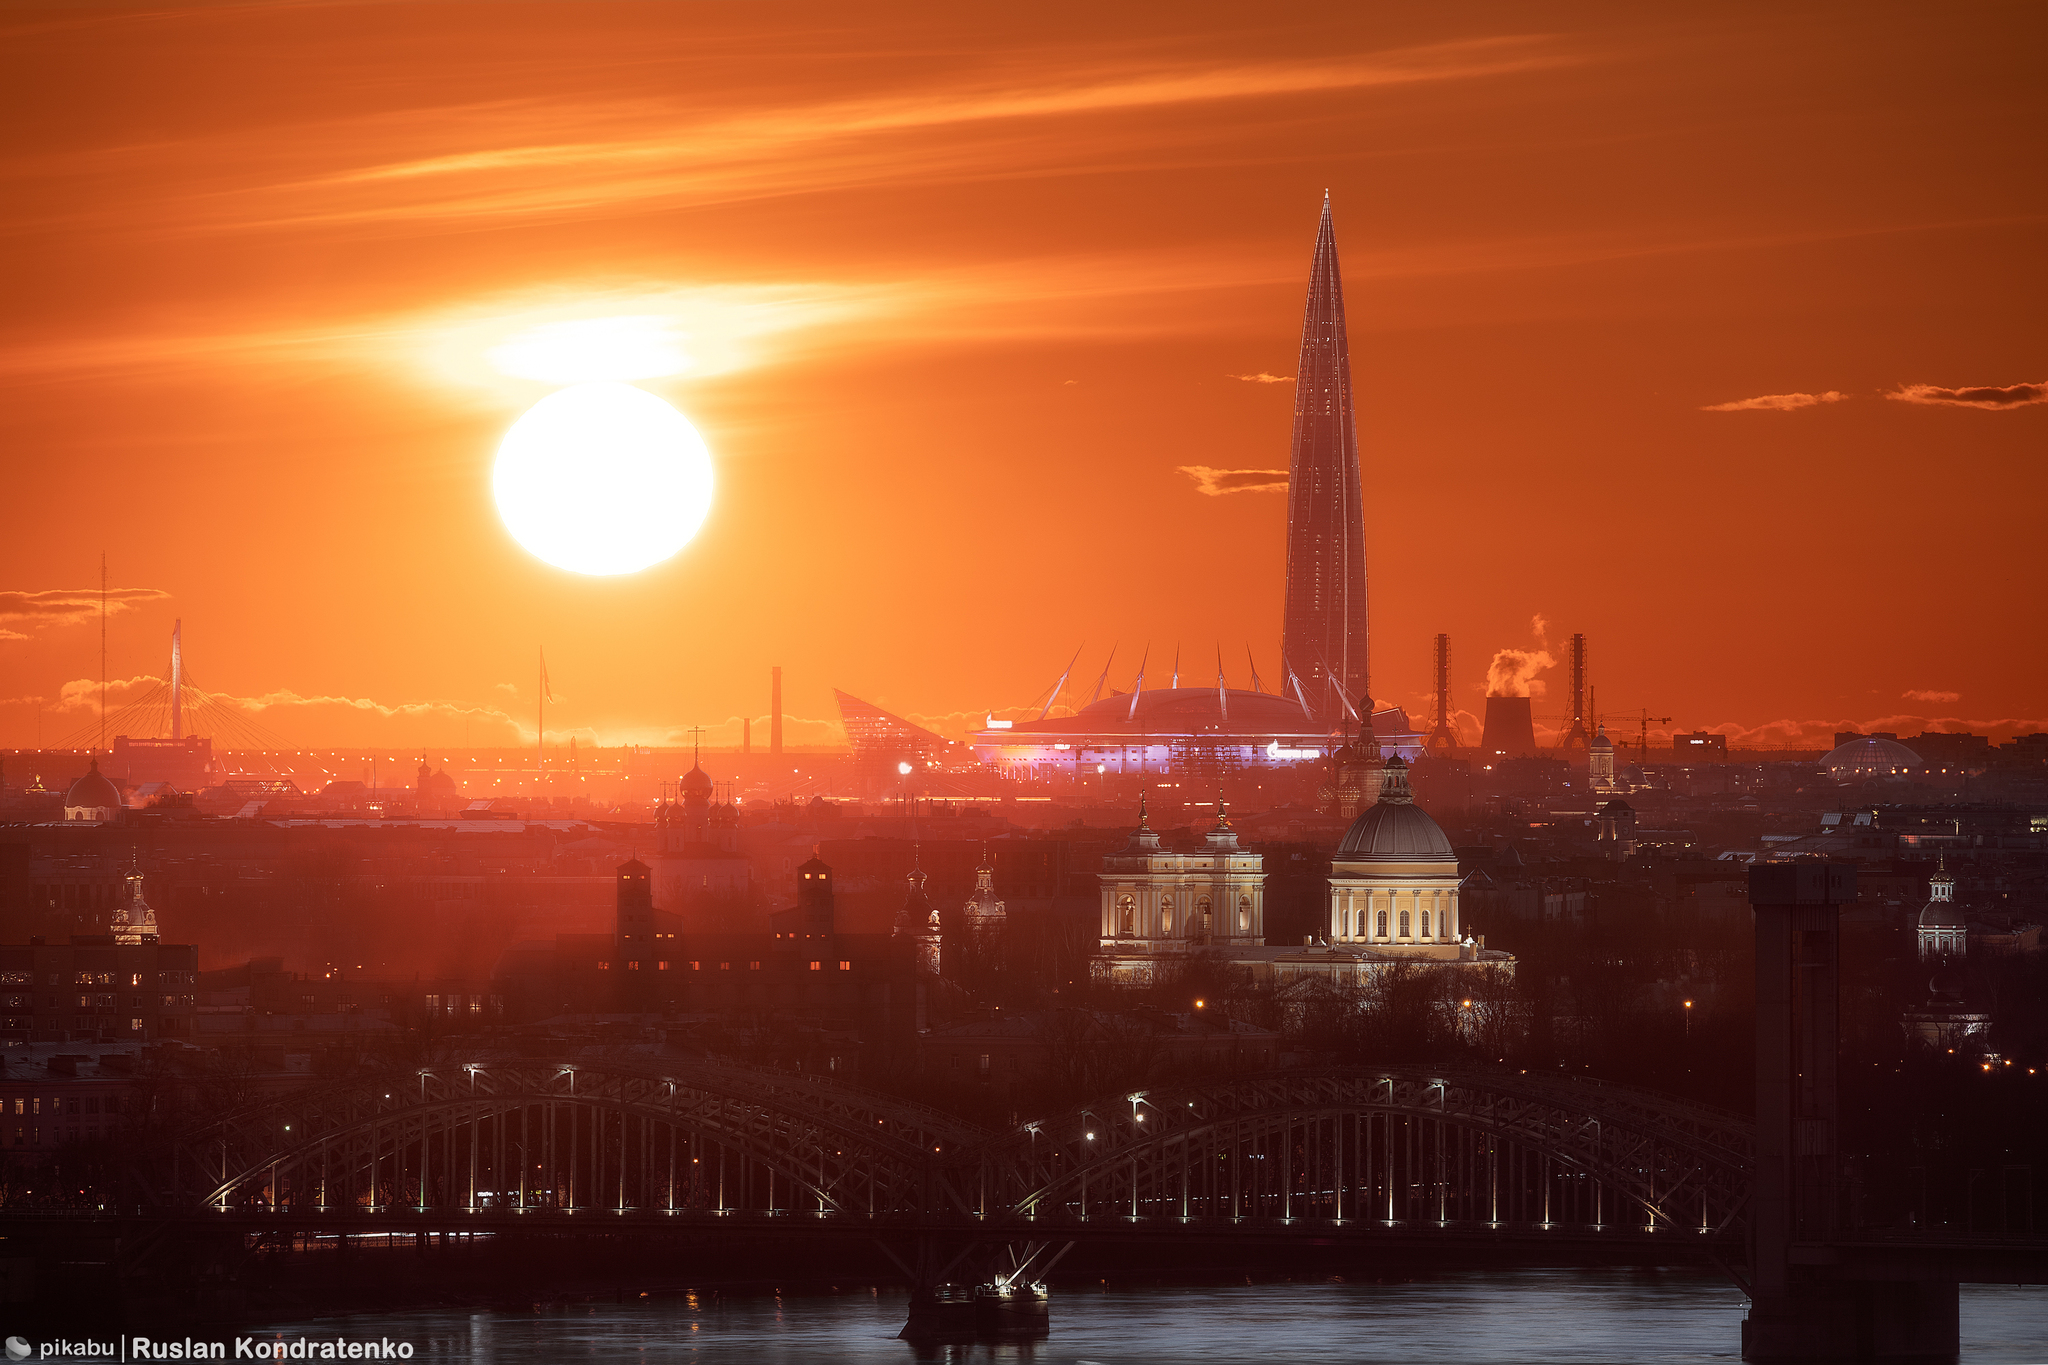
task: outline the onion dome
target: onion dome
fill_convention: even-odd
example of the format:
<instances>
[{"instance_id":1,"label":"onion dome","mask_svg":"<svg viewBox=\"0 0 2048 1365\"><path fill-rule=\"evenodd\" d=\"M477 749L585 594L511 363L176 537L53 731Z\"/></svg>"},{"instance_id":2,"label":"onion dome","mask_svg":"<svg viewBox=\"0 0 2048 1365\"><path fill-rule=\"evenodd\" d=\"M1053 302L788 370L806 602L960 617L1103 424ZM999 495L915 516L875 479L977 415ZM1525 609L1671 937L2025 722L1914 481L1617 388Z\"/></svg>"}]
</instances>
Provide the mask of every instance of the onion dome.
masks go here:
<instances>
[{"instance_id":1,"label":"onion dome","mask_svg":"<svg viewBox=\"0 0 2048 1365\"><path fill-rule=\"evenodd\" d=\"M714 790L713 780L698 766L693 764L693 768L680 779L680 788L685 798L694 795L709 798Z\"/></svg>"},{"instance_id":2,"label":"onion dome","mask_svg":"<svg viewBox=\"0 0 2048 1365\"><path fill-rule=\"evenodd\" d=\"M1387 760L1378 802L1360 815L1350 827L1337 851L1336 861L1408 863L1413 862L1457 862L1452 845L1438 824L1414 803L1406 763L1398 755Z\"/></svg>"},{"instance_id":3,"label":"onion dome","mask_svg":"<svg viewBox=\"0 0 2048 1365\"><path fill-rule=\"evenodd\" d=\"M1835 781L1847 781L1876 776L1903 774L1924 765L1920 756L1908 747L1895 741L1876 737L1869 737L1848 742L1830 752L1821 762Z\"/></svg>"},{"instance_id":4,"label":"onion dome","mask_svg":"<svg viewBox=\"0 0 2048 1365\"><path fill-rule=\"evenodd\" d=\"M120 808L123 803L118 787L98 771L97 759L92 759L88 773L74 781L66 793L63 804L68 808Z\"/></svg>"}]
</instances>

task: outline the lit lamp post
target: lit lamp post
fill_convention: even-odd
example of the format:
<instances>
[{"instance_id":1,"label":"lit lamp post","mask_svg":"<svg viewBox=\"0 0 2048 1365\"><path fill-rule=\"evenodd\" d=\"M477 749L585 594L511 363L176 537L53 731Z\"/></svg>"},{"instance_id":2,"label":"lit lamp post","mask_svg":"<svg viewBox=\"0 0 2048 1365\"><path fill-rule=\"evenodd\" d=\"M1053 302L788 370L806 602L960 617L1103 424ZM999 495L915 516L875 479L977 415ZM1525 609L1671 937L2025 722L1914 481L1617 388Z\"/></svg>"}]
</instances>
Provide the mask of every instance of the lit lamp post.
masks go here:
<instances>
[{"instance_id":1,"label":"lit lamp post","mask_svg":"<svg viewBox=\"0 0 2048 1365\"><path fill-rule=\"evenodd\" d=\"M1693 1000L1687 999L1683 1001L1685 1028L1685 1036L1689 1039L1691 1013L1694 1005Z\"/></svg>"}]
</instances>

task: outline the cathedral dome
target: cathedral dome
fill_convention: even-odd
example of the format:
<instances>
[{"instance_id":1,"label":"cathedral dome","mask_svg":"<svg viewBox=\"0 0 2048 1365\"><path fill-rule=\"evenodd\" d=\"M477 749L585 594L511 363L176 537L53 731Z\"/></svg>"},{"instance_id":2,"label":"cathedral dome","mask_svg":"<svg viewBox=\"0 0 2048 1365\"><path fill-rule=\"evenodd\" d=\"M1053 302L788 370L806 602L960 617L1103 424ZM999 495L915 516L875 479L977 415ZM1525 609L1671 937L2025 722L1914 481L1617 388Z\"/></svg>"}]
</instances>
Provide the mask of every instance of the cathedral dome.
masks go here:
<instances>
[{"instance_id":1,"label":"cathedral dome","mask_svg":"<svg viewBox=\"0 0 2048 1365\"><path fill-rule=\"evenodd\" d=\"M700 767L693 764L693 768L681 777L680 788L685 796L694 795L711 796L714 786L713 780Z\"/></svg>"},{"instance_id":2,"label":"cathedral dome","mask_svg":"<svg viewBox=\"0 0 2048 1365\"><path fill-rule=\"evenodd\" d=\"M1610 754L1614 753L1614 743L1605 735L1603 726L1591 741L1589 747L1590 751L1594 752Z\"/></svg>"},{"instance_id":3,"label":"cathedral dome","mask_svg":"<svg viewBox=\"0 0 2048 1365\"><path fill-rule=\"evenodd\" d=\"M1954 901L1945 899L1930 899L1921 911L1918 920L1918 927L1925 929L1962 929L1966 927L1966 922L1960 909Z\"/></svg>"},{"instance_id":4,"label":"cathedral dome","mask_svg":"<svg viewBox=\"0 0 2048 1365\"><path fill-rule=\"evenodd\" d=\"M1385 784L1376 803L1357 817L1337 850L1336 861L1397 862L1457 862L1451 843L1435 820L1414 804L1407 780L1407 764L1397 756L1386 761Z\"/></svg>"},{"instance_id":5,"label":"cathedral dome","mask_svg":"<svg viewBox=\"0 0 2048 1365\"><path fill-rule=\"evenodd\" d=\"M76 780L67 791L64 800L65 807L90 809L101 808L119 808L123 804L119 789L100 772L95 758L91 763L88 773Z\"/></svg>"},{"instance_id":6,"label":"cathedral dome","mask_svg":"<svg viewBox=\"0 0 2048 1365\"><path fill-rule=\"evenodd\" d=\"M1895 741L1876 737L1868 737L1848 742L1832 751L1822 759L1822 764L1835 781L1848 781L1875 776L1902 774L1923 765L1920 756L1908 747Z\"/></svg>"}]
</instances>

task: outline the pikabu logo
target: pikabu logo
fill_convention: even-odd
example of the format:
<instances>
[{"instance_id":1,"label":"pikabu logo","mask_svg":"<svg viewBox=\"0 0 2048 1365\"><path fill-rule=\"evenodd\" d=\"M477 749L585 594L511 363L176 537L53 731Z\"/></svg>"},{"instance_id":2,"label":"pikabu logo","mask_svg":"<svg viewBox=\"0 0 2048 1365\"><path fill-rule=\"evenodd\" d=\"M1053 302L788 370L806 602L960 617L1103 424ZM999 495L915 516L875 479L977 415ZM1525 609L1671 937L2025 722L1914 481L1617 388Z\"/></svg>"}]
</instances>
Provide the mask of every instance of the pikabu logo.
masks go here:
<instances>
[{"instance_id":1,"label":"pikabu logo","mask_svg":"<svg viewBox=\"0 0 2048 1365\"><path fill-rule=\"evenodd\" d=\"M17 1336L10 1336L6 1343L8 1357L13 1360L34 1359L40 1360L95 1359L116 1360L120 1351L119 1339L100 1341L88 1339L55 1341L32 1343Z\"/></svg>"}]
</instances>

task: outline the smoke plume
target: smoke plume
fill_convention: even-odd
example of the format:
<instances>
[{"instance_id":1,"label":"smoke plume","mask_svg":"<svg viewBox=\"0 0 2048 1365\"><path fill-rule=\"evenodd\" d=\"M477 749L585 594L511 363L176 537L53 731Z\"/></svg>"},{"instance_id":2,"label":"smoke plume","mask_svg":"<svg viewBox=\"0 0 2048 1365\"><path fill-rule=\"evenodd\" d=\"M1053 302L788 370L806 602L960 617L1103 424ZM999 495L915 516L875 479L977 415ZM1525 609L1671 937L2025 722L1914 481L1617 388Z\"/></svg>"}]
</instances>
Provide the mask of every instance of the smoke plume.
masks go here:
<instances>
[{"instance_id":1,"label":"smoke plume","mask_svg":"<svg viewBox=\"0 0 2048 1365\"><path fill-rule=\"evenodd\" d=\"M1496 651L1488 670L1487 696L1540 697L1544 693L1545 683L1535 675L1558 662L1546 649L1524 650L1508 648Z\"/></svg>"}]
</instances>

